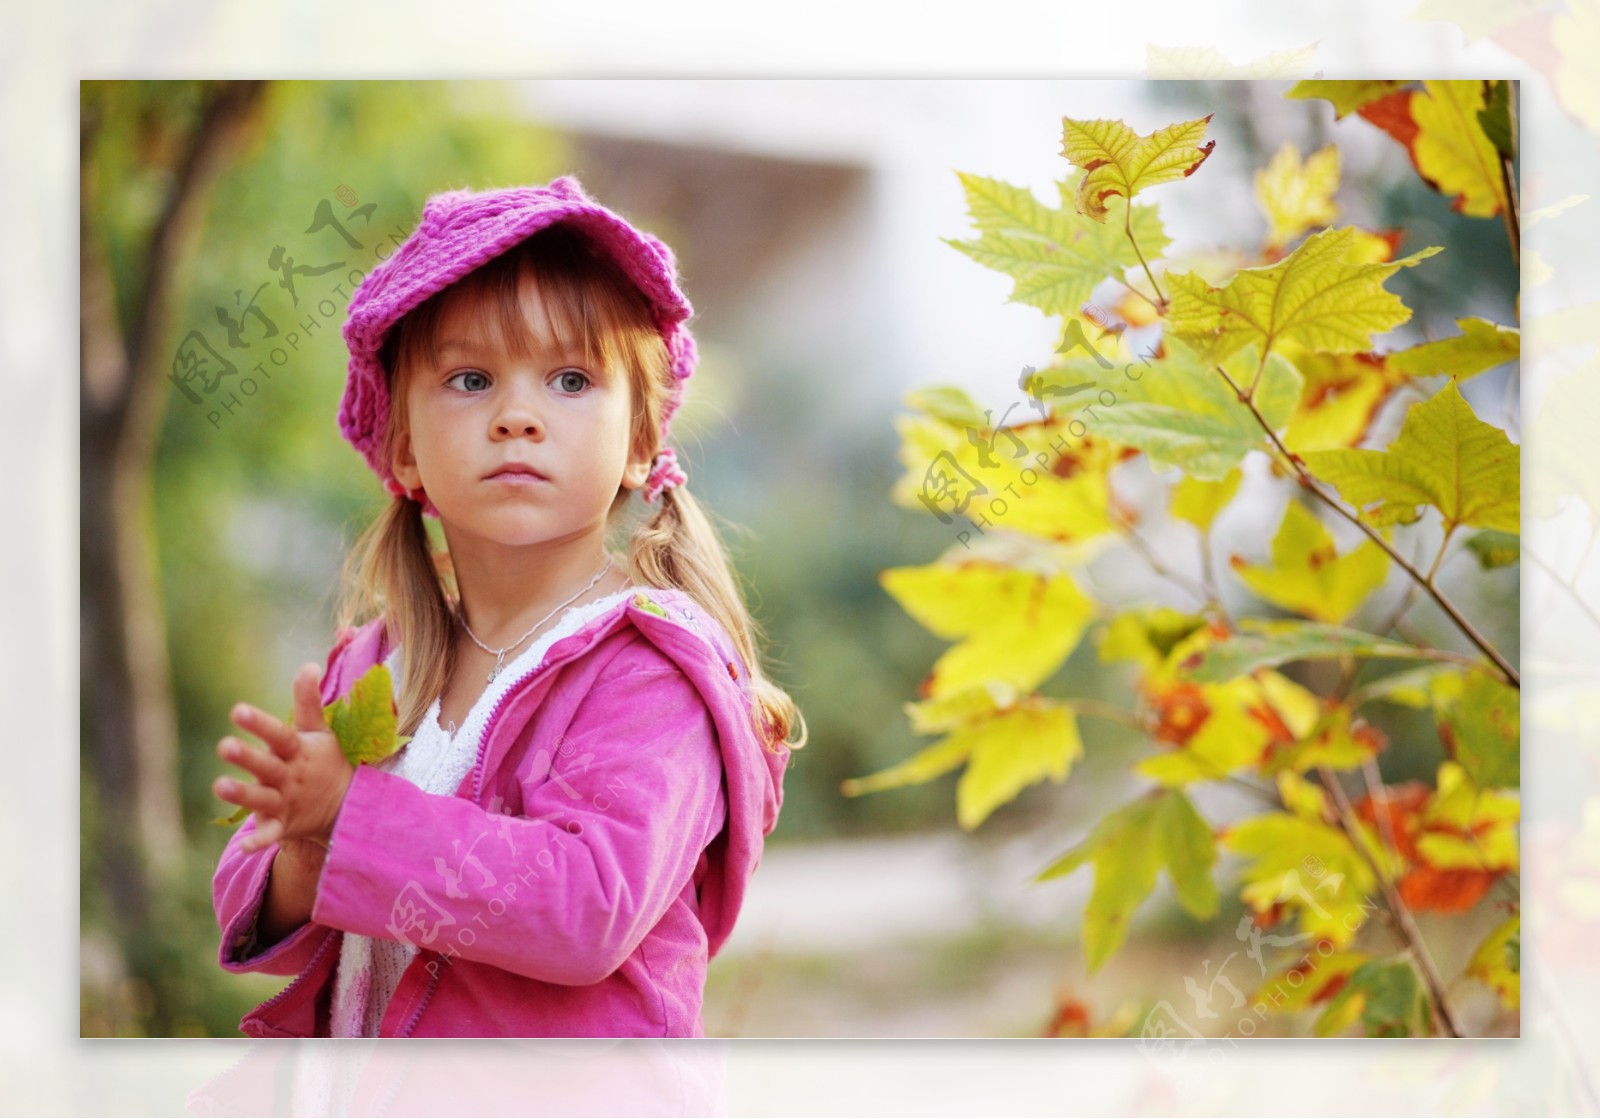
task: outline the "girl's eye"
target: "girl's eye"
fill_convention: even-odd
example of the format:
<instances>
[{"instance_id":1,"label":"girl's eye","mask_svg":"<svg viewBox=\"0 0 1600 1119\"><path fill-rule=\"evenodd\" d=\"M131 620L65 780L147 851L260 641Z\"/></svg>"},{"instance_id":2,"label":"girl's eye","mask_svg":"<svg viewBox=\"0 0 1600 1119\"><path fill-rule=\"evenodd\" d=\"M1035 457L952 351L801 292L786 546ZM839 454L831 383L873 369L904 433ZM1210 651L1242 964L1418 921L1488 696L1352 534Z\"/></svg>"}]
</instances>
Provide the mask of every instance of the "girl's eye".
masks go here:
<instances>
[{"instance_id":1,"label":"girl's eye","mask_svg":"<svg viewBox=\"0 0 1600 1119\"><path fill-rule=\"evenodd\" d=\"M564 391L575 394L581 391L589 382L587 375L575 370L569 370L561 373L557 379L558 386Z\"/></svg>"},{"instance_id":2,"label":"girl's eye","mask_svg":"<svg viewBox=\"0 0 1600 1119\"><path fill-rule=\"evenodd\" d=\"M447 380L446 384L454 384L466 391L477 392L488 387L488 378L486 374L477 370L466 370L452 375Z\"/></svg>"}]
</instances>

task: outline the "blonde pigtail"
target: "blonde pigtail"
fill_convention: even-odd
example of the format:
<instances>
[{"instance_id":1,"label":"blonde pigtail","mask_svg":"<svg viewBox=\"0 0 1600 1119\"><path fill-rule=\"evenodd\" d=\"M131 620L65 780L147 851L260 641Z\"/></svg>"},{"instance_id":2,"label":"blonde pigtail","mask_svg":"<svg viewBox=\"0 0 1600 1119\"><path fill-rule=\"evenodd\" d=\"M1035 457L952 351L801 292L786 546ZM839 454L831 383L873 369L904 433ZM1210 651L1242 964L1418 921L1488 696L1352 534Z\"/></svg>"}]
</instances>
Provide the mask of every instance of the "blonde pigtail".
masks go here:
<instances>
[{"instance_id":1,"label":"blonde pigtail","mask_svg":"<svg viewBox=\"0 0 1600 1119\"><path fill-rule=\"evenodd\" d=\"M346 591L338 609L341 628L380 614L385 618L390 647L399 645L403 650L400 689L399 734L412 735L432 701L443 692L452 668L454 618L440 576L440 557L436 556L428 537L420 505L407 497L395 497L356 541L346 561L342 583Z\"/></svg>"},{"instance_id":2,"label":"blonde pigtail","mask_svg":"<svg viewBox=\"0 0 1600 1119\"><path fill-rule=\"evenodd\" d=\"M756 733L769 751L786 744L792 750L802 748L808 738L804 718L790 696L765 676L757 645L763 638L748 609L717 530L703 508L683 486L673 486L660 493L658 509L636 529L629 543L628 560L636 581L649 585L681 589L706 609L731 637L750 675Z\"/></svg>"}]
</instances>

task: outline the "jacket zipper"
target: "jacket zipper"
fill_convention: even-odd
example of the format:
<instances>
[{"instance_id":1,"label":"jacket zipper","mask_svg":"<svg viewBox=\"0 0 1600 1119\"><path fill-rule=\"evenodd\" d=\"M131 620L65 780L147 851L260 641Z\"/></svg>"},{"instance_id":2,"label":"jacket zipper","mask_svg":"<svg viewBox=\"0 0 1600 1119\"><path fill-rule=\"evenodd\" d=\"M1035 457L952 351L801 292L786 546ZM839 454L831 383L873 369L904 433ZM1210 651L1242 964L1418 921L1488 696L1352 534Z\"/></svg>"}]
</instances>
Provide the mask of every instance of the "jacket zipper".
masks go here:
<instances>
[{"instance_id":1,"label":"jacket zipper","mask_svg":"<svg viewBox=\"0 0 1600 1119\"><path fill-rule=\"evenodd\" d=\"M256 1007L248 1017L257 1017L272 1009L295 991L315 969L317 964L322 956L336 939L342 939L342 934L337 930L330 930L330 933L314 953L301 973L285 988L277 994Z\"/></svg>"},{"instance_id":2,"label":"jacket zipper","mask_svg":"<svg viewBox=\"0 0 1600 1119\"><path fill-rule=\"evenodd\" d=\"M581 648L558 659L547 658L510 686L496 703L485 723L476 752L473 769L472 803L479 803L482 795L483 769L488 746L493 737L492 733L505 707L533 678L546 669L571 659L593 644L600 634L610 630L597 630ZM442 972L436 972L431 977L428 987L402 1029L396 1036L408 1038L436 991ZM626 603L623 608L615 617L625 616Z\"/></svg>"},{"instance_id":3,"label":"jacket zipper","mask_svg":"<svg viewBox=\"0 0 1600 1119\"><path fill-rule=\"evenodd\" d=\"M626 617L627 609L632 600L631 596L621 609L611 616L611 624L595 629L581 646L559 658L548 657L511 685L496 703L484 725L474 762L473 771L472 803L477 804L481 799L487 749L502 712L514 696L520 693L532 679L547 669L574 659L617 625L619 619ZM403 1028L396 1036L409 1037L417 1022L436 991L442 972L436 972L431 978L427 989ZM568 637L576 636L584 631L580 630ZM288 994L287 990L278 997Z\"/></svg>"}]
</instances>

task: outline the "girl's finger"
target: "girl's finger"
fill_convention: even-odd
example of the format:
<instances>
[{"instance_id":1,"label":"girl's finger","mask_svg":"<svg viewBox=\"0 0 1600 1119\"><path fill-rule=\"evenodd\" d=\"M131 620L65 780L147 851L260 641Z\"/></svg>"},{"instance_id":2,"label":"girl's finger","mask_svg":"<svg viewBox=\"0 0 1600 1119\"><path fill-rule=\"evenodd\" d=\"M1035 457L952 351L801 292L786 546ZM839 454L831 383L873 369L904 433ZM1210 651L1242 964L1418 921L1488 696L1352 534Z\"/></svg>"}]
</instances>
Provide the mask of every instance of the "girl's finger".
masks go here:
<instances>
[{"instance_id":1,"label":"girl's finger","mask_svg":"<svg viewBox=\"0 0 1600 1119\"><path fill-rule=\"evenodd\" d=\"M295 731L278 719L248 704L241 703L234 707L231 716L235 724L262 739L276 756L286 761L295 757L299 751L299 740Z\"/></svg>"},{"instance_id":2,"label":"girl's finger","mask_svg":"<svg viewBox=\"0 0 1600 1119\"><path fill-rule=\"evenodd\" d=\"M270 751L251 748L236 738L226 737L219 744L218 753L221 758L250 772L263 784L278 787L282 785L286 775L286 764Z\"/></svg>"},{"instance_id":3,"label":"girl's finger","mask_svg":"<svg viewBox=\"0 0 1600 1119\"><path fill-rule=\"evenodd\" d=\"M282 811L283 799L278 790L260 784L250 783L227 777L221 777L214 782L213 791L218 798L263 815L272 815Z\"/></svg>"},{"instance_id":4,"label":"girl's finger","mask_svg":"<svg viewBox=\"0 0 1600 1119\"><path fill-rule=\"evenodd\" d=\"M258 818L255 830L241 842L241 847L248 853L262 849L274 843L281 841L283 833L283 822L276 817Z\"/></svg>"},{"instance_id":5,"label":"girl's finger","mask_svg":"<svg viewBox=\"0 0 1600 1119\"><path fill-rule=\"evenodd\" d=\"M326 727L320 695L321 669L312 661L301 666L294 680L294 705L293 716L295 728L303 731L320 730Z\"/></svg>"}]
</instances>

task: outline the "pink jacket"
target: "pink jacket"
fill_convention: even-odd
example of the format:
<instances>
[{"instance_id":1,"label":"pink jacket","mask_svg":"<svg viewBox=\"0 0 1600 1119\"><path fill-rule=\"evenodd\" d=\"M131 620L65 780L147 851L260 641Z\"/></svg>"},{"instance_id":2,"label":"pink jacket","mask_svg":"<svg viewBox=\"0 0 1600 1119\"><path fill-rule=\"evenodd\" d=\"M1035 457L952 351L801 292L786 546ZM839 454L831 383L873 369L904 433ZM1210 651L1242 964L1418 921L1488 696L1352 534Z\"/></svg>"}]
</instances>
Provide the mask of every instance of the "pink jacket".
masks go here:
<instances>
[{"instance_id":1,"label":"pink jacket","mask_svg":"<svg viewBox=\"0 0 1600 1119\"><path fill-rule=\"evenodd\" d=\"M254 818L229 839L212 882L222 968L298 976L289 987L245 1016L240 1028L251 1036L326 1036L342 931L408 941L419 949L388 1006L381 1036L704 1036L701 1011L706 965L727 939L779 809L787 749L765 750L751 727L747 669L723 630L682 591L654 590L630 597L553 644L540 666L515 684L487 720L476 763L452 798L425 793L405 779L368 766L358 767L337 820L309 923L254 957L237 959L262 900L275 846L247 856L238 849ZM329 704L391 650L380 619L342 635L328 657L321 698Z\"/></svg>"}]
</instances>

